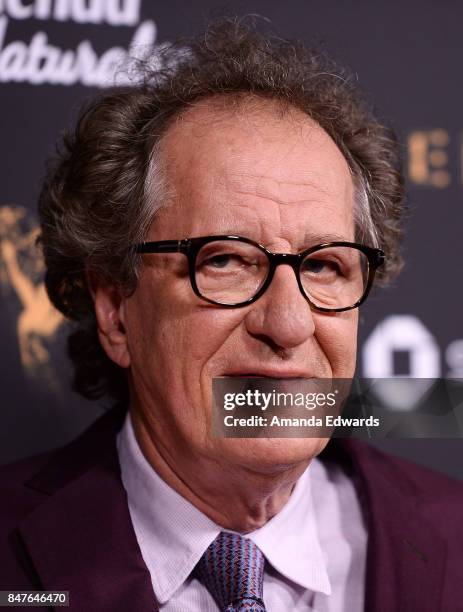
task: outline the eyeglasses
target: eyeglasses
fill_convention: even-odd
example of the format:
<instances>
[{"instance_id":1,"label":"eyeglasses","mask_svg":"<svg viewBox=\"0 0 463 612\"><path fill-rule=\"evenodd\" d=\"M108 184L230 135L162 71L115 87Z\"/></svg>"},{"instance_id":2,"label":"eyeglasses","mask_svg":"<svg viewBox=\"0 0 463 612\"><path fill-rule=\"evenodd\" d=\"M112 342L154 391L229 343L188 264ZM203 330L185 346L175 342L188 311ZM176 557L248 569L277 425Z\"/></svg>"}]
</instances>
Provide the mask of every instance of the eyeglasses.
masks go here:
<instances>
[{"instance_id":1,"label":"eyeglasses","mask_svg":"<svg viewBox=\"0 0 463 612\"><path fill-rule=\"evenodd\" d=\"M339 312L356 308L365 301L371 288L376 270L384 261L385 255L382 250L351 242L332 242L316 245L297 254L273 253L251 239L228 235L220 235L141 243L133 247L138 254L182 252L188 258L190 282L194 293L200 298L210 303L224 307L245 307L261 297L270 285L278 265L288 265L293 268L300 291L314 309L327 312Z\"/></svg>"}]
</instances>

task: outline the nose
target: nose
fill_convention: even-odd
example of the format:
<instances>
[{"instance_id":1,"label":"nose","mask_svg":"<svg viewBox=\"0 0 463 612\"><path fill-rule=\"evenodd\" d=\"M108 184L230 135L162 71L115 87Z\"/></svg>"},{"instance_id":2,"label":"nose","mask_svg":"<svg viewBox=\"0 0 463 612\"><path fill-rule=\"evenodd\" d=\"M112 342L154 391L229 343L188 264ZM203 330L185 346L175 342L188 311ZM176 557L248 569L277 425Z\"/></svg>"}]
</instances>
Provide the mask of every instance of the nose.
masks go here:
<instances>
[{"instance_id":1,"label":"nose","mask_svg":"<svg viewBox=\"0 0 463 612\"><path fill-rule=\"evenodd\" d=\"M305 297L300 292L294 272L289 265L279 265L276 269L271 283L265 294L252 305L245 318L246 328L249 334L281 349L289 349L294 348L302 344L315 333L315 325L313 315L309 304Z\"/></svg>"}]
</instances>

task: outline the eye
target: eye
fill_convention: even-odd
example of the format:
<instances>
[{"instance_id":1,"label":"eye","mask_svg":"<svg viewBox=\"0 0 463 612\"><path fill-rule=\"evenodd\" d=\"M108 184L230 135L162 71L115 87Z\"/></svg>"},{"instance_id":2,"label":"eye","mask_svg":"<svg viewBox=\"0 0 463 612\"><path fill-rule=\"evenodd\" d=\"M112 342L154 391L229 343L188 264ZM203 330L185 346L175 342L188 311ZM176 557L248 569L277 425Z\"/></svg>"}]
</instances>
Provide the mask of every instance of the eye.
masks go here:
<instances>
[{"instance_id":1,"label":"eye","mask_svg":"<svg viewBox=\"0 0 463 612\"><path fill-rule=\"evenodd\" d=\"M203 262L203 265L208 265L212 267L220 269L225 267L231 262L232 256L228 254L220 254L222 255L217 255L210 257Z\"/></svg>"},{"instance_id":2,"label":"eye","mask_svg":"<svg viewBox=\"0 0 463 612\"><path fill-rule=\"evenodd\" d=\"M314 258L312 259L308 259L303 262L302 271L308 273L317 275L326 274L340 274L340 269L336 262L325 259Z\"/></svg>"},{"instance_id":3,"label":"eye","mask_svg":"<svg viewBox=\"0 0 463 612\"><path fill-rule=\"evenodd\" d=\"M229 275L257 274L268 268L267 260L264 254L257 248L253 245L238 241L214 241L203 246L197 256L196 261L196 272L211 275Z\"/></svg>"},{"instance_id":4,"label":"eye","mask_svg":"<svg viewBox=\"0 0 463 612\"><path fill-rule=\"evenodd\" d=\"M324 270L323 269L325 265L324 261L318 260L307 260L304 264L304 270L310 272L315 273L319 273Z\"/></svg>"},{"instance_id":5,"label":"eye","mask_svg":"<svg viewBox=\"0 0 463 612\"><path fill-rule=\"evenodd\" d=\"M235 253L222 253L220 254L212 255L208 257L201 262L201 267L207 267L215 269L221 269L242 267L244 266L251 265L252 262L248 261L241 256Z\"/></svg>"}]
</instances>

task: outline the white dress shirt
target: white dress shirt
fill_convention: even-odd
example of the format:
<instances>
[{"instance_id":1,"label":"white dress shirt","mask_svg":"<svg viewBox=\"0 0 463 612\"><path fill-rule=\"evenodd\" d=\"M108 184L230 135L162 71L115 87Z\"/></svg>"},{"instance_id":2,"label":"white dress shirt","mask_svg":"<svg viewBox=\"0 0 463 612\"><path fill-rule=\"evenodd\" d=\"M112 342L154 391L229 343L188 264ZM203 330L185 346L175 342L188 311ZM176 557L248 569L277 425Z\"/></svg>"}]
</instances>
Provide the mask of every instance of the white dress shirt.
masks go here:
<instances>
[{"instance_id":1,"label":"white dress shirt","mask_svg":"<svg viewBox=\"0 0 463 612\"><path fill-rule=\"evenodd\" d=\"M263 596L267 612L301 611L334 612L363 612L367 533L355 486L339 467L327 466L315 458L297 482L288 501L280 512L259 529L246 535L259 547L266 559L264 575ZM206 549L223 529L170 487L150 466L141 452L128 414L117 441L123 484L127 493L130 514L143 559L150 573L155 597L162 612L217 612L218 606L204 585L190 574Z\"/></svg>"}]
</instances>

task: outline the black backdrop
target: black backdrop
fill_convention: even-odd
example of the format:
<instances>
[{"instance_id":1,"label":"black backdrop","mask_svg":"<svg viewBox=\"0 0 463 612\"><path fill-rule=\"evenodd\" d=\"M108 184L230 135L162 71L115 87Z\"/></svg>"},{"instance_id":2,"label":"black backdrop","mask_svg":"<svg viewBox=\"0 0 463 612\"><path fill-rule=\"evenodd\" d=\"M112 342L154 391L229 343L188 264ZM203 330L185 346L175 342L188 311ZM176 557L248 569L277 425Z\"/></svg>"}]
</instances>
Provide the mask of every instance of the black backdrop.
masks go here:
<instances>
[{"instance_id":1,"label":"black backdrop","mask_svg":"<svg viewBox=\"0 0 463 612\"><path fill-rule=\"evenodd\" d=\"M320 42L340 61L352 68L378 114L396 129L403 144L410 208L405 245L406 269L393 287L377 292L361 312L358 373L364 376L463 377L462 284L460 257L461 248L463 172L463 145L461 115L463 92L461 80L463 5L456 0L406 0L400 3L376 0L275 0L220 3L211 0L155 2L148 0L0 0L1 183L0 188L0 365L1 377L0 464L67 442L103 411L102 404L84 401L69 391L70 367L64 356L67 327L47 303L41 278L43 268L33 244L36 233L36 201L45 161L62 129L71 123L79 105L98 88L110 83L121 54L132 45L132 53L140 53L145 45L200 31L208 18L221 14L259 14L268 18L281 36ZM385 448L463 478L463 443L459 440L388 440L380 443Z\"/></svg>"}]
</instances>

